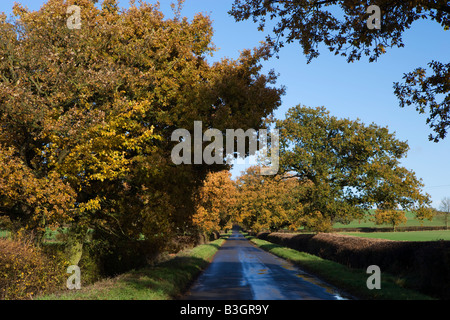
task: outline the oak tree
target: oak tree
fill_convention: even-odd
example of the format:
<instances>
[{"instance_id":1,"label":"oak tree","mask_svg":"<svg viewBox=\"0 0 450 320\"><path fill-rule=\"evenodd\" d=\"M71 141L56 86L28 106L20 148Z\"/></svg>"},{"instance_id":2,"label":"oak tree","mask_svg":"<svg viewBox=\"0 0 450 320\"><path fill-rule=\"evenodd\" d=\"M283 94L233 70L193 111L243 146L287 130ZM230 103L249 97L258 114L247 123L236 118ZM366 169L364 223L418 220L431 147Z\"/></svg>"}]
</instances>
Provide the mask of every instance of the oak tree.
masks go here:
<instances>
[{"instance_id":1,"label":"oak tree","mask_svg":"<svg viewBox=\"0 0 450 320\"><path fill-rule=\"evenodd\" d=\"M396 231L396 227L407 222L407 219L405 215L404 211L396 209L386 209L388 210L377 209L375 212L374 218L374 222L378 225L388 224L392 226L394 232Z\"/></svg>"},{"instance_id":2,"label":"oak tree","mask_svg":"<svg viewBox=\"0 0 450 320\"><path fill-rule=\"evenodd\" d=\"M415 21L426 19L438 24L445 30L450 29L450 3L445 0L416 0L412 1L392 0L378 0L375 4L371 1L349 0L326 0L322 1L288 0L235 0L232 9L228 12L238 21L252 19L262 31L271 26L273 30L267 36L267 40L277 52L286 43L299 43L309 62L320 55L319 46L323 45L332 53L346 57L348 62L358 61L363 55L368 56L370 62L375 61L391 47L404 47L402 36ZM395 83L395 93L400 102L400 106L414 105L420 113L428 113L427 122L435 133L430 135L430 139L436 142L445 137L450 125L448 120L450 113L450 63L433 61L428 64L434 74L427 76L424 66L404 75L404 83ZM371 14L367 9L374 4L381 9L381 29L368 29L367 24Z\"/></svg>"},{"instance_id":3,"label":"oak tree","mask_svg":"<svg viewBox=\"0 0 450 320\"><path fill-rule=\"evenodd\" d=\"M375 206L380 210L393 210L398 209L415 211L418 219L429 218L429 195L422 191L423 184L414 173L401 166L400 160L405 156L409 148L407 143L399 140L385 128L374 124L366 125L358 120L340 119L333 116L323 107L313 109L299 105L290 109L287 113L285 120L277 120L276 125L280 132L280 173L291 173L306 185L307 191L298 201L304 203L300 217L307 218L307 227L322 231L327 230L336 222L349 222L356 218L361 218L367 210Z\"/></svg>"},{"instance_id":4,"label":"oak tree","mask_svg":"<svg viewBox=\"0 0 450 320\"><path fill-rule=\"evenodd\" d=\"M176 142L171 141L171 133L180 127L191 131L195 121L202 121L205 128L259 128L263 122L279 105L284 89L275 87L275 73L262 74L260 61L271 56L266 44L252 50L243 50L239 59L224 59L211 65L206 58L214 53L212 22L208 16L199 13L190 21L177 11L173 18L166 18L157 5L131 1L129 9L119 9L117 0L104 0L99 7L94 0L49 0L37 11L30 11L18 4L13 7L13 17L0 16L0 155L6 162L0 177L0 184L9 186L0 193L1 215L7 215L26 228L34 229L36 224L26 223L26 217L33 216L42 228L51 223L72 226L78 242L89 228L94 230L94 236L104 238L111 242L136 241L143 238L157 246L163 246L173 234L193 231L192 217L195 213L195 194L209 172L225 170L228 166L175 166L169 156ZM80 29L69 29L67 9L69 5L79 5L82 24ZM23 209L24 197L32 197L28 206L38 209ZM10 173L25 177L18 185Z\"/></svg>"}]
</instances>

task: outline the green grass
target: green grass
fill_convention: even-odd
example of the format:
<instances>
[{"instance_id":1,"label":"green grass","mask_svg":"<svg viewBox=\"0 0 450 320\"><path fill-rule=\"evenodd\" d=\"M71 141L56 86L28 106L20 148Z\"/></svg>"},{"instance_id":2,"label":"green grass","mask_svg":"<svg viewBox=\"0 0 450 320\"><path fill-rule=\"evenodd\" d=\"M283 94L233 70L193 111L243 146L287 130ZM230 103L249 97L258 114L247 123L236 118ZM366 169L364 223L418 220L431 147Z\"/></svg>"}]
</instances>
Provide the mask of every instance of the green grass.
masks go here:
<instances>
[{"instance_id":1,"label":"green grass","mask_svg":"<svg viewBox=\"0 0 450 320\"><path fill-rule=\"evenodd\" d=\"M443 240L450 241L450 230L438 230L434 231L421 231L399 232L386 232L364 233L341 233L343 234L360 237L368 238L372 238L385 239L399 241L434 241Z\"/></svg>"},{"instance_id":2,"label":"green grass","mask_svg":"<svg viewBox=\"0 0 450 320\"><path fill-rule=\"evenodd\" d=\"M414 213L410 212L406 212L407 222L404 224L400 225L400 227L405 227L428 226L440 226L444 227L445 225L444 219L442 215L435 216L432 221L424 220L421 225L421 222L415 218ZM391 227L391 225L383 224L385 225L377 225L372 221L370 221L370 217L368 213L366 219L360 220L354 220L348 224L336 223L333 228L376 228ZM370 210L371 214L373 214L373 210Z\"/></svg>"},{"instance_id":3,"label":"green grass","mask_svg":"<svg viewBox=\"0 0 450 320\"><path fill-rule=\"evenodd\" d=\"M369 276L364 270L358 269L352 269L338 263L328 260L303 252L301 252L253 237L248 237L252 242L259 247L265 250L289 261L314 274L323 280L355 297L362 299L393 300L429 300L433 298L403 287L405 280L385 273L381 275L381 290L368 290L366 283Z\"/></svg>"},{"instance_id":4,"label":"green grass","mask_svg":"<svg viewBox=\"0 0 450 320\"><path fill-rule=\"evenodd\" d=\"M188 286L195 278L209 263L219 248L224 242L226 237L222 236L221 238L210 243L198 246L192 249L181 252L174 257L158 265L125 273L114 278L102 280L80 290L66 291L62 293L38 297L37 300L170 300L179 297Z\"/></svg>"}]
</instances>

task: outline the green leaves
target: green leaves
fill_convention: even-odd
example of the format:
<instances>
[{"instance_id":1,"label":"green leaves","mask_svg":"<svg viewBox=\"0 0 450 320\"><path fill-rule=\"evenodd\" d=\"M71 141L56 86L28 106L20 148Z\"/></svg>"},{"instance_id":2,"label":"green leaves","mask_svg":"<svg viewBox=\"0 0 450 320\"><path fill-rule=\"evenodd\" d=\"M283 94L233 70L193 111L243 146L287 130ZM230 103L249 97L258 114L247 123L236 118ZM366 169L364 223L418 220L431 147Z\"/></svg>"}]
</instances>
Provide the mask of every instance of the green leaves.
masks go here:
<instances>
[{"instance_id":1,"label":"green leaves","mask_svg":"<svg viewBox=\"0 0 450 320\"><path fill-rule=\"evenodd\" d=\"M390 204L394 208L400 207L404 209L421 208L427 206L429 202L428 195L421 193L422 184L413 173L400 166L399 160L405 156L409 148L407 144L396 139L394 134L388 132L387 128L382 128L374 124L368 126L358 121L333 117L323 107L314 109L299 106L289 109L285 120L275 121L281 135L280 160L282 171L291 173L302 182L309 186L304 198L297 199L304 204L303 216L308 217L308 226L325 231L336 221L348 221L361 215L363 209Z\"/></svg>"},{"instance_id":2,"label":"green leaves","mask_svg":"<svg viewBox=\"0 0 450 320\"><path fill-rule=\"evenodd\" d=\"M422 191L423 184L412 172L401 166L400 161L406 154L409 148L406 142L400 141L386 128L374 124L366 125L358 120L340 119L333 116L323 107L313 109L299 105L289 110L285 120L276 120L275 125L280 131L280 173L276 176L261 176L257 167L249 168L232 184L226 171L213 175L209 175L199 194L197 212L194 218L195 223L208 231L215 230L231 217L232 221L241 224L254 231L304 228L318 232L329 231L335 222L346 223L358 218L363 218L368 209L377 208L375 217L379 223L390 223L395 226L403 221L405 210L415 211L418 220L431 219L430 201L429 196Z\"/></svg>"}]
</instances>

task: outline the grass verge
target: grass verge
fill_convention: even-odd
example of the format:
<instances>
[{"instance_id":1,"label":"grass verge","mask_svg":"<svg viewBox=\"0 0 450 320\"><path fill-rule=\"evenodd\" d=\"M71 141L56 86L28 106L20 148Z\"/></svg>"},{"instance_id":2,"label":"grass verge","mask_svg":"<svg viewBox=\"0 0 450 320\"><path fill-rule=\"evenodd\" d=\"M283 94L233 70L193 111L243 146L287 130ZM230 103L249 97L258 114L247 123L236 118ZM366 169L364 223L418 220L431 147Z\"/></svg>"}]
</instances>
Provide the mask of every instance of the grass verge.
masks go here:
<instances>
[{"instance_id":1,"label":"grass verge","mask_svg":"<svg viewBox=\"0 0 450 320\"><path fill-rule=\"evenodd\" d=\"M364 270L349 268L333 261L324 259L307 253L298 251L285 247L254 237L246 236L249 240L262 249L267 251L291 262L311 273L328 283L359 299L368 300L430 300L434 299L428 296L404 287L405 280L382 272L381 277L381 289L368 290L366 283L369 276Z\"/></svg>"},{"instance_id":2,"label":"grass verge","mask_svg":"<svg viewBox=\"0 0 450 320\"><path fill-rule=\"evenodd\" d=\"M36 298L36 300L171 300L176 298L183 294L186 289L204 268L208 265L219 248L225 241L227 236L222 236L218 240L181 252L174 257L166 261L151 267L146 268L125 273L114 278L102 280L79 290L67 291L60 293L48 295Z\"/></svg>"}]
</instances>

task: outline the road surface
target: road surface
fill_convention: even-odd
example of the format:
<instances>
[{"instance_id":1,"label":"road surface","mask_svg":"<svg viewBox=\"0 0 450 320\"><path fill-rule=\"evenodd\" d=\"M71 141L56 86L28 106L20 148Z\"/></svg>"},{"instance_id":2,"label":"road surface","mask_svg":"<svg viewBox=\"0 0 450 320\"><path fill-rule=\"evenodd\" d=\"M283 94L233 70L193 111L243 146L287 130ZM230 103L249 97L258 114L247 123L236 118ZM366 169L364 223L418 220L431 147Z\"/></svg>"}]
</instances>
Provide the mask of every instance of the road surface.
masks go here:
<instances>
[{"instance_id":1,"label":"road surface","mask_svg":"<svg viewBox=\"0 0 450 320\"><path fill-rule=\"evenodd\" d=\"M346 299L334 289L319 280L296 267L292 264L265 251L255 246L235 229L232 234L218 251L210 265L200 276L183 298L185 300L341 300Z\"/></svg>"}]
</instances>

